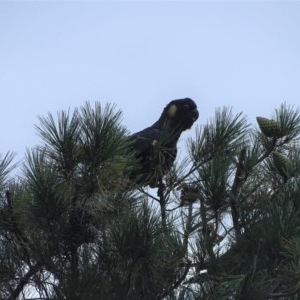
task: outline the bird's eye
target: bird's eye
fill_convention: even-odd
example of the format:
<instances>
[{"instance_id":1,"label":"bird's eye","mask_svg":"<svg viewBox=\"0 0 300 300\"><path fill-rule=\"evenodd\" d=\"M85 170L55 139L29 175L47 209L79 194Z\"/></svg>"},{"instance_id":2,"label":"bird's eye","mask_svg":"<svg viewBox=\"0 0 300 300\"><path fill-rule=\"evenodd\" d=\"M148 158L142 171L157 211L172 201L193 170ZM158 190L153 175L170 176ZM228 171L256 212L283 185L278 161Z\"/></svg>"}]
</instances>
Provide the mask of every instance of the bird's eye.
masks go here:
<instances>
[{"instance_id":1,"label":"bird's eye","mask_svg":"<svg viewBox=\"0 0 300 300\"><path fill-rule=\"evenodd\" d=\"M185 104L184 107L185 110L188 110L189 109L189 105L187 104Z\"/></svg>"}]
</instances>

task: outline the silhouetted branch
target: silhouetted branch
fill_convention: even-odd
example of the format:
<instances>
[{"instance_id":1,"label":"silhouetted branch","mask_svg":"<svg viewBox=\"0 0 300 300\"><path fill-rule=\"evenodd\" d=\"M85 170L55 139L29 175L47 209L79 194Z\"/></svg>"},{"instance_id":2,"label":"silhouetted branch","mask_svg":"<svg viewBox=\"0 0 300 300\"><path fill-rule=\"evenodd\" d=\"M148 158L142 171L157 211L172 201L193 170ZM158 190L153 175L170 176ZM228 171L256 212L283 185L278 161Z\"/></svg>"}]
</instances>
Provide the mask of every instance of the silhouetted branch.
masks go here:
<instances>
[{"instance_id":1,"label":"silhouetted branch","mask_svg":"<svg viewBox=\"0 0 300 300\"><path fill-rule=\"evenodd\" d=\"M31 266L29 267L29 271L21 278L17 286L13 292L9 300L13 300L17 299L25 286L25 285L29 283L31 277L41 270L42 266L42 265L37 263L33 266Z\"/></svg>"}]
</instances>

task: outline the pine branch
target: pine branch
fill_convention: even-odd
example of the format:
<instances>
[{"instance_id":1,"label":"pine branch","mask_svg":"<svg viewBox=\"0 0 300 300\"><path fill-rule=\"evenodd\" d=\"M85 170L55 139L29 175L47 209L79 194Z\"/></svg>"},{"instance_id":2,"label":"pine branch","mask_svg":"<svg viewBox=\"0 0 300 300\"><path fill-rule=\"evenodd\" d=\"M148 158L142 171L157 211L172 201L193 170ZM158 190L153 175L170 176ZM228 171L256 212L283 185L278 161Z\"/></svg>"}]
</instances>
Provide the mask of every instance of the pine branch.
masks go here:
<instances>
[{"instance_id":1,"label":"pine branch","mask_svg":"<svg viewBox=\"0 0 300 300\"><path fill-rule=\"evenodd\" d=\"M25 259L25 260L30 267L31 265L30 246L30 242L21 228L22 228L22 226L18 221L15 215L13 208L13 201L12 196L10 191L6 191L6 196L8 208L8 212L10 220L10 226L9 230L10 230L12 234L14 234L16 238L19 242L23 252Z\"/></svg>"},{"instance_id":2,"label":"pine branch","mask_svg":"<svg viewBox=\"0 0 300 300\"><path fill-rule=\"evenodd\" d=\"M11 298L10 296L9 300L14 300L18 298L20 294L23 290L26 284L28 284L32 276L34 275L42 269L42 265L38 263L32 266L29 266L29 270L28 271L20 280L17 286L12 293Z\"/></svg>"},{"instance_id":3,"label":"pine branch","mask_svg":"<svg viewBox=\"0 0 300 300\"><path fill-rule=\"evenodd\" d=\"M190 204L188 206L188 212L185 223L185 227L183 235L183 246L185 250L185 253L188 253L188 244L190 235L192 231L191 232L192 228L193 214L193 206L194 205Z\"/></svg>"},{"instance_id":4,"label":"pine branch","mask_svg":"<svg viewBox=\"0 0 300 300\"><path fill-rule=\"evenodd\" d=\"M161 179L160 178L159 183L158 191L157 193L159 197L159 201L160 205L161 213L162 224L165 229L167 226L166 220L167 216L166 211L166 202L165 191L165 187Z\"/></svg>"},{"instance_id":5,"label":"pine branch","mask_svg":"<svg viewBox=\"0 0 300 300\"><path fill-rule=\"evenodd\" d=\"M179 287L183 282L185 280L188 273L192 264L193 263L189 260L188 259L187 263L184 268L186 268L185 269L182 275L168 290L164 291L164 293L157 299L163 299L168 296L168 295Z\"/></svg>"}]
</instances>

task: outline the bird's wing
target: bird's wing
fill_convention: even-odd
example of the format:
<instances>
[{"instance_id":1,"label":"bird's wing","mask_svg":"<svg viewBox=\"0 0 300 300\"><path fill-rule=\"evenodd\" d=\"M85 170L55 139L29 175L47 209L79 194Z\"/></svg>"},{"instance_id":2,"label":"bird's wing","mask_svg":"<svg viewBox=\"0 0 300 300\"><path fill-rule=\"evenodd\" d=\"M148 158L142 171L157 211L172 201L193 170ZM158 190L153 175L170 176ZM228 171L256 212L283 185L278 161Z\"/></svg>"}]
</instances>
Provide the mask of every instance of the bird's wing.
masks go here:
<instances>
[{"instance_id":1,"label":"bird's wing","mask_svg":"<svg viewBox=\"0 0 300 300\"><path fill-rule=\"evenodd\" d=\"M142 156L150 152L152 148L156 144L158 140L160 135L160 130L157 128L149 127L145 129L130 136L129 138L132 142L133 147L137 153L137 156Z\"/></svg>"}]
</instances>

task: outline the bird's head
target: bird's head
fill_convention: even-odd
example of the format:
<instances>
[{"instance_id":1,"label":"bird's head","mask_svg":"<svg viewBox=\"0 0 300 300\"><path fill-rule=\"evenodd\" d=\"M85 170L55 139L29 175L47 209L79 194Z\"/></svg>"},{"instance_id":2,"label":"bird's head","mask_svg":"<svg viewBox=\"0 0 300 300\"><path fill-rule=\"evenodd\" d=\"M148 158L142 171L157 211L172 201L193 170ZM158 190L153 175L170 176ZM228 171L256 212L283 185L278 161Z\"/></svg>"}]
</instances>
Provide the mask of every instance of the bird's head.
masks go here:
<instances>
[{"instance_id":1,"label":"bird's head","mask_svg":"<svg viewBox=\"0 0 300 300\"><path fill-rule=\"evenodd\" d=\"M199 116L199 112L198 112L196 103L191 99L189 98L183 98L185 99L180 99L171 101L165 108L161 117L162 118L164 119L164 123L170 124L169 125L174 128L179 126L182 131L183 131L192 127L193 123L197 120Z\"/></svg>"}]
</instances>

